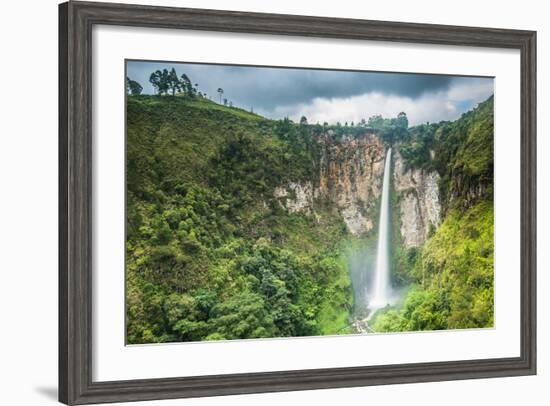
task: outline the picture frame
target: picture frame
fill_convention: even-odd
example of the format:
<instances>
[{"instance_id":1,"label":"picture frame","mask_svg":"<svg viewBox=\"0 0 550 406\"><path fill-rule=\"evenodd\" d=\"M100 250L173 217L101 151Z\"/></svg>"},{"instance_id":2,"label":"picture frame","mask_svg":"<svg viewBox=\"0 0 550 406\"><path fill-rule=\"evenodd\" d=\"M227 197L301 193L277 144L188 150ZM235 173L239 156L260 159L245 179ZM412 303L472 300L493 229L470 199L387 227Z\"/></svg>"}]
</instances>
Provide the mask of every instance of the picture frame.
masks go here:
<instances>
[{"instance_id":1,"label":"picture frame","mask_svg":"<svg viewBox=\"0 0 550 406\"><path fill-rule=\"evenodd\" d=\"M70 1L59 5L59 400L66 404L81 404L195 397L405 383L528 375L536 374L536 32L515 30L286 15ZM92 342L92 265L94 258L92 247L92 154L92 26L99 25L142 27L254 34L271 34L304 37L494 48L519 50L521 63L521 135L521 201L520 270L521 292L520 357L353 367L313 369L113 381L94 381L92 374L93 347Z\"/></svg>"}]
</instances>

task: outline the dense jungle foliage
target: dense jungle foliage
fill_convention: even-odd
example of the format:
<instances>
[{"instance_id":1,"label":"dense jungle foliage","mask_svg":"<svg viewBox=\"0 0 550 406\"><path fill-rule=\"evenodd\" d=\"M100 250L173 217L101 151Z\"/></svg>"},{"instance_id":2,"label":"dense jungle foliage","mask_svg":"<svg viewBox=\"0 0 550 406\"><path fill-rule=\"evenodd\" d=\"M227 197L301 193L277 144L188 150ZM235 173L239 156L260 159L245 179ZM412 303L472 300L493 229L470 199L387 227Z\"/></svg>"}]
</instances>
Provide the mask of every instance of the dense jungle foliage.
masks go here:
<instances>
[{"instance_id":1,"label":"dense jungle foliage","mask_svg":"<svg viewBox=\"0 0 550 406\"><path fill-rule=\"evenodd\" d=\"M440 176L439 188L444 210L450 209L458 205L464 208L471 206L473 202L482 199L493 201L493 156L494 142L493 121L494 99L492 95L489 99L479 104L475 109L463 114L461 118L453 122L429 123L410 128L402 143L398 148L408 166L428 170L436 170ZM434 154L432 159L430 150Z\"/></svg>"},{"instance_id":2,"label":"dense jungle foliage","mask_svg":"<svg viewBox=\"0 0 550 406\"><path fill-rule=\"evenodd\" d=\"M272 197L276 186L293 181L317 181L320 150L316 137L329 131L335 137L363 134L367 129L378 133L387 144L397 144L408 166L439 171L441 178L440 190L444 199L445 219L424 246L417 250L397 250L407 271L400 276L402 284L412 284L403 303L378 313L373 322L375 331L391 331L492 326L493 291L492 146L492 99L455 121L409 128L405 114L389 120L378 117L355 124L308 124L305 118L296 124L289 120L269 120L248 111L189 94L170 96L168 89L165 96L142 95L137 90L127 97L127 236L126 245L127 279L127 340L129 344L350 333L354 302L345 247L351 238L341 217L334 215L331 205L316 201L315 215L288 212Z\"/></svg>"},{"instance_id":3,"label":"dense jungle foliage","mask_svg":"<svg viewBox=\"0 0 550 406\"><path fill-rule=\"evenodd\" d=\"M431 236L422 248L405 250L399 246L395 247L395 268L405 269L401 276L410 287L402 302L397 306L378 313L372 323L374 330L378 332L473 328L492 327L494 310L494 271L493 262L494 240L493 183L493 96L473 110L463 114L459 120L418 126L410 129L406 141L399 146L399 150L409 167L436 171L440 174L439 189L444 211L443 221L440 227L431 231Z\"/></svg>"},{"instance_id":4,"label":"dense jungle foliage","mask_svg":"<svg viewBox=\"0 0 550 406\"><path fill-rule=\"evenodd\" d=\"M127 190L127 341L137 343L334 334L346 331L353 298L350 281L340 245L346 233L343 221L320 208L317 217L288 213L272 198L275 187L286 180L314 179L317 175L317 145L308 126L292 124L289 120L271 121L238 108L222 106L203 98L144 96L128 96Z\"/></svg>"}]
</instances>

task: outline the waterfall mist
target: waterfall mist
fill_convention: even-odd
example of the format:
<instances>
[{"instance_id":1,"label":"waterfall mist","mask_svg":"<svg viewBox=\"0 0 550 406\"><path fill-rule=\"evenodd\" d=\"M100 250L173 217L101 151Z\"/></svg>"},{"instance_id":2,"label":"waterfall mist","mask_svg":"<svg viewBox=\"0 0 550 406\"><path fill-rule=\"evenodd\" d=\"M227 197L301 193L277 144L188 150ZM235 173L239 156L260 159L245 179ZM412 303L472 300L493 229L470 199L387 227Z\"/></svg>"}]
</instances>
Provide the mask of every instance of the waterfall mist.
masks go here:
<instances>
[{"instance_id":1,"label":"waterfall mist","mask_svg":"<svg viewBox=\"0 0 550 406\"><path fill-rule=\"evenodd\" d=\"M354 299L355 307L354 312L356 316L366 315L367 311L368 297L373 293L369 291L369 287L373 287L373 281L376 253L376 240L370 239L362 242L362 246L356 246L348 251L348 262L354 295Z\"/></svg>"},{"instance_id":2,"label":"waterfall mist","mask_svg":"<svg viewBox=\"0 0 550 406\"><path fill-rule=\"evenodd\" d=\"M389 304L392 305L397 302L402 293L400 289L393 289L391 285L391 260L390 256L391 222L390 194L391 184L391 160L392 152L391 147L386 153L383 176L378 227L378 233L361 240L359 244L349 248L348 255L348 261L354 294L355 310L355 318L362 320L369 320L377 310L382 308Z\"/></svg>"}]
</instances>

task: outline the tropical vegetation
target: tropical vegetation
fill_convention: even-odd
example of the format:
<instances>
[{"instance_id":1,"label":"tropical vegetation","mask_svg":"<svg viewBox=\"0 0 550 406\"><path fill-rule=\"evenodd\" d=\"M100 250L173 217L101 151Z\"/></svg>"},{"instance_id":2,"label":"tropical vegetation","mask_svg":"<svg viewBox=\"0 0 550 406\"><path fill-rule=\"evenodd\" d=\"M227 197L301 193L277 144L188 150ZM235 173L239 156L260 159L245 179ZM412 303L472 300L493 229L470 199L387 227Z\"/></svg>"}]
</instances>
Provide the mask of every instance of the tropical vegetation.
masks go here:
<instances>
[{"instance_id":1,"label":"tropical vegetation","mask_svg":"<svg viewBox=\"0 0 550 406\"><path fill-rule=\"evenodd\" d=\"M379 311L370 324L376 332L482 327L493 326L493 206L492 202L493 140L493 102L491 98L455 121L409 127L406 113L389 119L376 116L355 124L309 124L304 116L297 124L289 119L271 120L236 106L223 97L223 88L218 89L218 103L211 100L184 74L178 77L174 69L153 72L149 79L157 94L144 95L140 84L127 78L127 236L126 240L127 340L129 344L353 333L354 296L349 271L348 248L361 238L350 235L341 217L335 215L329 202L317 202L315 215L288 211L273 197L276 187L287 182L318 181L320 148L318 140L321 135L338 138L374 132L388 145L396 145L408 167L437 171L440 176L439 190L443 204L443 220L422 248L405 250L396 237L396 260L404 270L399 279L408 290L400 304Z\"/></svg>"}]
</instances>

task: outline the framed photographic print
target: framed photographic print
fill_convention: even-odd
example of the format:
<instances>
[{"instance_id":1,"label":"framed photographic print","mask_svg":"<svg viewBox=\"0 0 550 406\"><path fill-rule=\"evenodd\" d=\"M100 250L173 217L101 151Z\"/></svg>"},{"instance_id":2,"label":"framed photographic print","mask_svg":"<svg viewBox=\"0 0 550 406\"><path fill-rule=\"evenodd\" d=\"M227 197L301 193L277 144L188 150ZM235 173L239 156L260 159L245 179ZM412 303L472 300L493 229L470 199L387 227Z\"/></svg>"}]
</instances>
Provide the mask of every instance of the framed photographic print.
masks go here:
<instances>
[{"instance_id":1,"label":"framed photographic print","mask_svg":"<svg viewBox=\"0 0 550 406\"><path fill-rule=\"evenodd\" d=\"M77 404L252 393L536 374L536 160L536 32L526 31L68 1L60 6L59 190L60 254L59 396L62 403Z\"/></svg>"}]
</instances>

